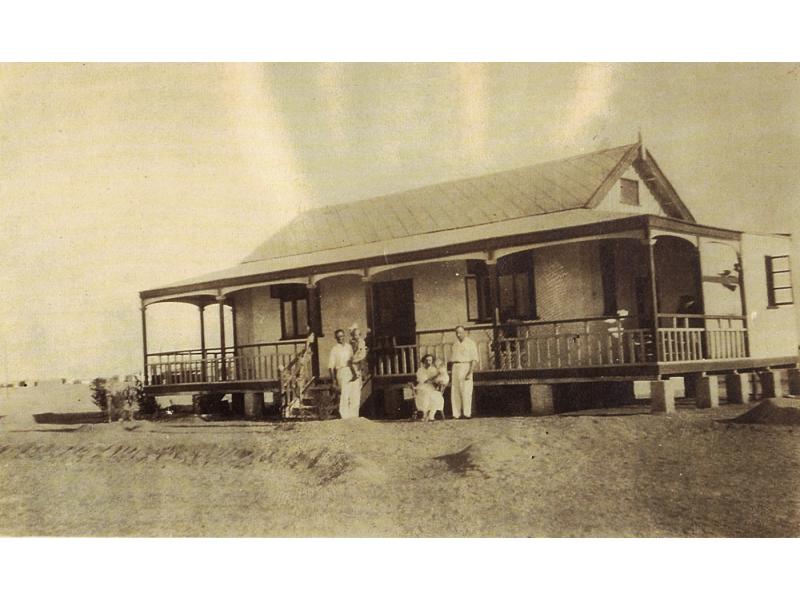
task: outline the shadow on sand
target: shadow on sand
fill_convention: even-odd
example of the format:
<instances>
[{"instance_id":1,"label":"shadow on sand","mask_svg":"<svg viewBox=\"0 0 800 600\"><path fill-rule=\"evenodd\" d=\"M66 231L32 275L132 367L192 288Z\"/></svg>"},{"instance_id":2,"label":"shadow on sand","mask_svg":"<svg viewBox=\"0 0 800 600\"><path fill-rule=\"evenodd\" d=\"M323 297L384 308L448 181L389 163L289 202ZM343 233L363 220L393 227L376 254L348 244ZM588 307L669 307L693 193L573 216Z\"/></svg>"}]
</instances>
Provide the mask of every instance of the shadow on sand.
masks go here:
<instances>
[{"instance_id":1,"label":"shadow on sand","mask_svg":"<svg viewBox=\"0 0 800 600\"><path fill-rule=\"evenodd\" d=\"M32 415L37 424L66 425L75 425L104 423L107 419L103 412L93 412L59 413L41 413Z\"/></svg>"}]
</instances>

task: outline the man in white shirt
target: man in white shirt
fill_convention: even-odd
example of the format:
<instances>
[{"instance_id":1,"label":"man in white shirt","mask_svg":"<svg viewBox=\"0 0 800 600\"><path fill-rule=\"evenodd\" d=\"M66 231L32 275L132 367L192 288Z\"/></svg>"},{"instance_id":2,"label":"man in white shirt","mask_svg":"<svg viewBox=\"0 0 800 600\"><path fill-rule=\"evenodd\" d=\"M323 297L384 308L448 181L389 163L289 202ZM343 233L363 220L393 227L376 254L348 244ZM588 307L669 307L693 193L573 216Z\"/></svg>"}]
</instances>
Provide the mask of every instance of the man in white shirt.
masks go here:
<instances>
[{"instance_id":1,"label":"man in white shirt","mask_svg":"<svg viewBox=\"0 0 800 600\"><path fill-rule=\"evenodd\" d=\"M451 403L454 420L462 417L462 413L465 418L471 418L473 387L473 373L478 363L478 351L475 342L469 338L463 326L458 326L455 330L457 341L453 343L451 358L453 364L452 371Z\"/></svg>"},{"instance_id":2,"label":"man in white shirt","mask_svg":"<svg viewBox=\"0 0 800 600\"><path fill-rule=\"evenodd\" d=\"M360 377L354 379L351 367L351 360L353 356L352 346L345 342L345 332L339 328L335 333L336 343L330 352L328 366L331 378L338 387L340 396L339 403L339 412L342 419L359 417L361 385Z\"/></svg>"}]
</instances>

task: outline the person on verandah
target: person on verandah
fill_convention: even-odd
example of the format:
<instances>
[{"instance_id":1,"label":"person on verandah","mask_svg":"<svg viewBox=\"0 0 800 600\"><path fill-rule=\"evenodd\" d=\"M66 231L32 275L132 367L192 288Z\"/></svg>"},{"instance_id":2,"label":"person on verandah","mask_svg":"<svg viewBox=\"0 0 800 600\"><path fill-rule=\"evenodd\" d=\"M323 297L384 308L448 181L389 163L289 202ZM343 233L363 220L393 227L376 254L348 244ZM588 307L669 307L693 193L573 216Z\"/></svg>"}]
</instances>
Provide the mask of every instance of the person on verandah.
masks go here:
<instances>
[{"instance_id":1,"label":"person on verandah","mask_svg":"<svg viewBox=\"0 0 800 600\"><path fill-rule=\"evenodd\" d=\"M455 330L457 341L453 343L451 358L453 364L452 369L452 378L451 401L454 420L462 417L471 418L472 412L473 380L473 373L478 363L478 351L475 342L467 336L465 328L459 325Z\"/></svg>"},{"instance_id":2,"label":"person on verandah","mask_svg":"<svg viewBox=\"0 0 800 600\"><path fill-rule=\"evenodd\" d=\"M330 352L328 366L331 378L339 394L339 412L342 419L354 418L359 417L361 385L360 377L354 378L351 363L353 356L352 346L345 339L345 332L341 329L337 329L334 334L336 342Z\"/></svg>"}]
</instances>

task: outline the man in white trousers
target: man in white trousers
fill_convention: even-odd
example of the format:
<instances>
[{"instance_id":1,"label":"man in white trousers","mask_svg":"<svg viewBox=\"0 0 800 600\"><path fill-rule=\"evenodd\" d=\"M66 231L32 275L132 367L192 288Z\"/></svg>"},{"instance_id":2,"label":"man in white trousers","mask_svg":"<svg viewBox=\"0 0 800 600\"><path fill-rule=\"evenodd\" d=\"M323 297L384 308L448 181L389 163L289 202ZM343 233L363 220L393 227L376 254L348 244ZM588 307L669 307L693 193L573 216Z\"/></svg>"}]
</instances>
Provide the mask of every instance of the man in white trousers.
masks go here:
<instances>
[{"instance_id":1,"label":"man in white trousers","mask_svg":"<svg viewBox=\"0 0 800 600\"><path fill-rule=\"evenodd\" d=\"M476 343L469 338L463 326L458 326L455 330L457 341L453 344L451 358L453 364L452 371L451 405L454 419L458 419L462 417L472 418L473 373L478 363L478 353Z\"/></svg>"},{"instance_id":2,"label":"man in white trousers","mask_svg":"<svg viewBox=\"0 0 800 600\"><path fill-rule=\"evenodd\" d=\"M341 329L336 329L335 334L336 343L330 352L328 367L332 380L338 387L340 396L339 403L339 412L342 419L355 418L359 417L361 385L361 376L353 378L353 371L351 367L353 355L353 350L351 345L345 341L345 332Z\"/></svg>"}]
</instances>

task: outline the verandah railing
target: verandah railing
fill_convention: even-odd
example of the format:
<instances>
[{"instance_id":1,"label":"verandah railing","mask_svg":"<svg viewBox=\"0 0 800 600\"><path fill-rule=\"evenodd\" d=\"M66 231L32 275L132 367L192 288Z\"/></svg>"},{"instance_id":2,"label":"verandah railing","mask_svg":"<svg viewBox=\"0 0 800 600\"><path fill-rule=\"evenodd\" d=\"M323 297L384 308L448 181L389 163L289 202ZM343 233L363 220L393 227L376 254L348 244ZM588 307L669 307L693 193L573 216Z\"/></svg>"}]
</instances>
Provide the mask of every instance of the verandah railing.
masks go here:
<instances>
[{"instance_id":1,"label":"verandah railing","mask_svg":"<svg viewBox=\"0 0 800 600\"><path fill-rule=\"evenodd\" d=\"M665 362L678 362L744 358L748 357L748 344L746 324L746 317L726 315L697 315L677 314L659 314L657 331L661 360Z\"/></svg>"},{"instance_id":2,"label":"verandah railing","mask_svg":"<svg viewBox=\"0 0 800 600\"><path fill-rule=\"evenodd\" d=\"M630 316L616 318L600 317L554 321L525 322L498 326L478 325L466 327L479 350L478 371L501 371L645 364L659 362L683 362L743 358L748 356L746 321L745 316L715 315L659 314L657 329L637 327L638 318ZM376 350L375 373L379 376L409 374L414 373L422 356L428 353L449 362L455 335L451 329L417 331L417 343Z\"/></svg>"},{"instance_id":3,"label":"verandah railing","mask_svg":"<svg viewBox=\"0 0 800 600\"><path fill-rule=\"evenodd\" d=\"M497 326L486 324L465 327L478 349L478 371L509 371L539 368L557 368L647 363L655 360L652 329L631 327L638 320L630 317L612 318L602 316L586 318L551 321L524 322ZM375 367L376 376L414 373L423 354L431 354L446 361L450 361L455 335L452 328L418 331L416 344L376 350Z\"/></svg>"},{"instance_id":4,"label":"verandah railing","mask_svg":"<svg viewBox=\"0 0 800 600\"><path fill-rule=\"evenodd\" d=\"M645 364L657 362L684 362L744 358L749 356L745 316L677 314L658 314L656 329L638 327L639 318L631 316L609 318L604 316L569 320L509 323L494 327L488 323L466 327L479 350L478 371L517 371L521 370ZM282 371L306 346L306 339L236 346L227 350L223 360L220 348L198 349L148 354L148 381L149 385L241 381L280 381ZM373 351L373 373L378 376L414 374L423 355L429 353L450 362L455 334L451 328L417 331L415 343L378 348Z\"/></svg>"},{"instance_id":5,"label":"verandah railing","mask_svg":"<svg viewBox=\"0 0 800 600\"><path fill-rule=\"evenodd\" d=\"M198 349L183 350L148 354L148 385L156 385L223 382L228 381L277 381L280 377L281 371L306 345L306 339L254 344L248 344L226 349L224 359L220 348Z\"/></svg>"}]
</instances>

